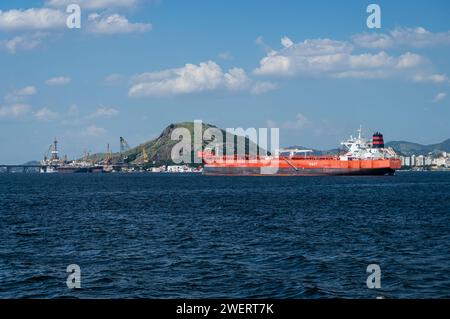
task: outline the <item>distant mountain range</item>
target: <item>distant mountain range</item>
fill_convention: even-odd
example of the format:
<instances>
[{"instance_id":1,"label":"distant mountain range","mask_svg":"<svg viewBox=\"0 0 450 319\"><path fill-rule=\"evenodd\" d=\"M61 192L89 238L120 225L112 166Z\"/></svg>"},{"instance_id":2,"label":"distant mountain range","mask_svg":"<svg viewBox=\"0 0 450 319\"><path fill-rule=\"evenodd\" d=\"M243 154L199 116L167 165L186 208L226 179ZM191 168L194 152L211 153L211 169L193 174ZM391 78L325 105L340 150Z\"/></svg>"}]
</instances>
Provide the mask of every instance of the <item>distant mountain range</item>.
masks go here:
<instances>
[{"instance_id":1,"label":"distant mountain range","mask_svg":"<svg viewBox=\"0 0 450 319\"><path fill-rule=\"evenodd\" d=\"M427 145L403 141L392 141L385 144L386 147L391 147L398 153L402 155L408 156L415 155L426 155L430 153L439 153L446 152L450 153L450 138L440 143Z\"/></svg>"},{"instance_id":2,"label":"distant mountain range","mask_svg":"<svg viewBox=\"0 0 450 319\"><path fill-rule=\"evenodd\" d=\"M390 147L394 149L399 155L409 156L414 155L426 155L430 153L434 153L436 154L444 152L450 153L450 138L440 143L427 145L404 141L393 141L385 143L385 147ZM337 149L325 150L319 150L301 146L294 145L287 148L308 149L313 150L313 154L315 155L336 154L339 150Z\"/></svg>"}]
</instances>

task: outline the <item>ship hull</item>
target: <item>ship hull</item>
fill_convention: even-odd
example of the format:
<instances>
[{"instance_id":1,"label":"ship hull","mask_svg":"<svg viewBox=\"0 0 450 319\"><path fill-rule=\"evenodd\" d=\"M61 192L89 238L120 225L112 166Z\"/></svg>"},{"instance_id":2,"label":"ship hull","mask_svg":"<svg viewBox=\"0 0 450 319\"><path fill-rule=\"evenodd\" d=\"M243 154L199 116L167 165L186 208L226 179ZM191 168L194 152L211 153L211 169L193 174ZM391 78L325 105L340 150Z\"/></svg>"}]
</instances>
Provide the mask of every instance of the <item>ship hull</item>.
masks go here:
<instances>
[{"instance_id":1,"label":"ship hull","mask_svg":"<svg viewBox=\"0 0 450 319\"><path fill-rule=\"evenodd\" d=\"M396 159L358 160L340 160L336 158L329 158L311 157L309 158L286 158L240 162L232 161L215 162L205 165L203 171L203 175L253 176L348 176L354 176L363 175L368 176L393 175L396 169L401 168L401 161Z\"/></svg>"},{"instance_id":2,"label":"ship hull","mask_svg":"<svg viewBox=\"0 0 450 319\"><path fill-rule=\"evenodd\" d=\"M395 169L389 168L361 169L332 169L326 168L304 169L295 170L293 169L281 168L275 171L267 172L260 168L250 167L205 167L203 170L203 175L212 176L377 176L392 175L395 173Z\"/></svg>"},{"instance_id":3,"label":"ship hull","mask_svg":"<svg viewBox=\"0 0 450 319\"><path fill-rule=\"evenodd\" d=\"M68 174L72 174L77 173L75 174L84 173L103 173L104 171L102 167L73 167L66 166L62 167L46 167L41 169L41 173L55 173Z\"/></svg>"}]
</instances>

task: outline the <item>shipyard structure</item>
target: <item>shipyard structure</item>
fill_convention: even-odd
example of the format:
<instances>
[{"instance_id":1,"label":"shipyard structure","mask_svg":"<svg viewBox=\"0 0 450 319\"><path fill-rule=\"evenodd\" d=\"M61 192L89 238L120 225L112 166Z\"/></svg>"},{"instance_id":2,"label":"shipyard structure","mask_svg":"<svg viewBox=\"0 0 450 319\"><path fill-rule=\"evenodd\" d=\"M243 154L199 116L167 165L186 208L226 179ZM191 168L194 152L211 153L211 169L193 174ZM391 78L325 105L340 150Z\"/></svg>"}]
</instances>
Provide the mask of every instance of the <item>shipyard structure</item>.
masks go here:
<instances>
[{"instance_id":1,"label":"shipyard structure","mask_svg":"<svg viewBox=\"0 0 450 319\"><path fill-rule=\"evenodd\" d=\"M41 166L40 171L42 173L100 173L104 172L104 166L90 162L86 156L84 160L75 160L69 161L65 155L62 159L59 155L58 144L57 138L55 138L47 154L41 162Z\"/></svg>"}]
</instances>

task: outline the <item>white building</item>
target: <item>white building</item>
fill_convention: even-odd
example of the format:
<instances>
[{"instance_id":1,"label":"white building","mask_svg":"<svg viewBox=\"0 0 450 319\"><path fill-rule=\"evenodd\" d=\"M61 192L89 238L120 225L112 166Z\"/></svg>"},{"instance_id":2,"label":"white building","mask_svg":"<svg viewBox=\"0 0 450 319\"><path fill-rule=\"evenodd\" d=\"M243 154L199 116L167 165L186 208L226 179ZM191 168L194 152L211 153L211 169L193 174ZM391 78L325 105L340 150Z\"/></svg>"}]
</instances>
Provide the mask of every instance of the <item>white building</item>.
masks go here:
<instances>
[{"instance_id":1,"label":"white building","mask_svg":"<svg viewBox=\"0 0 450 319\"><path fill-rule=\"evenodd\" d=\"M425 166L425 156L421 155L420 155L416 157L416 161L415 166Z\"/></svg>"},{"instance_id":2,"label":"white building","mask_svg":"<svg viewBox=\"0 0 450 319\"><path fill-rule=\"evenodd\" d=\"M171 165L167 166L167 172L176 173L180 173L185 171L184 166L180 165Z\"/></svg>"}]
</instances>

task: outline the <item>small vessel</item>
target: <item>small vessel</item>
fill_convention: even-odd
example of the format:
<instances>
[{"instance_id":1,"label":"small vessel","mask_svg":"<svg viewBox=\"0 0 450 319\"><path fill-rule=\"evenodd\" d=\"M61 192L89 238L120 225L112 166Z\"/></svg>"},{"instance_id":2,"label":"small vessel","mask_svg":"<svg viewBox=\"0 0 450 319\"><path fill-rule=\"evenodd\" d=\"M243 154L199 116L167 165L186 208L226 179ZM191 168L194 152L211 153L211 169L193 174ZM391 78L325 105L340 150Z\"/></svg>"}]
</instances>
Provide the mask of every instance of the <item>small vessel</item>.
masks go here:
<instances>
[{"instance_id":1,"label":"small vessel","mask_svg":"<svg viewBox=\"0 0 450 319\"><path fill-rule=\"evenodd\" d=\"M371 140L361 137L361 127L356 138L351 136L347 141L340 143L344 148L344 154L317 156L312 155L313 150L287 149L277 150L273 156L254 156L250 155L238 156L223 156L215 155L212 151L199 153L205 163L203 171L203 175L256 176L305 176L374 175L393 175L401 166L401 160L392 148L385 148L383 135L376 131Z\"/></svg>"}]
</instances>

